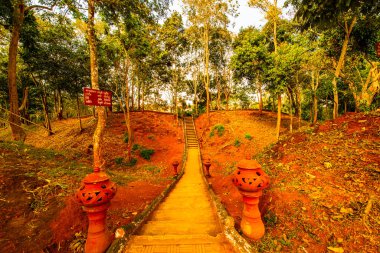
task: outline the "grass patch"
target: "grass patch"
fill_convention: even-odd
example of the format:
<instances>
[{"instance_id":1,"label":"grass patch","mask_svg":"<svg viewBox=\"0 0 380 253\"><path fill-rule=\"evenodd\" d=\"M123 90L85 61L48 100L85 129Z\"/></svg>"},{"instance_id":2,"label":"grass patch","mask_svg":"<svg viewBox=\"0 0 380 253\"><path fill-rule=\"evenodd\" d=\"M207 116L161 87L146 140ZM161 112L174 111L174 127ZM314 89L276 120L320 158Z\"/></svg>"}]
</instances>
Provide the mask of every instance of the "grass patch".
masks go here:
<instances>
[{"instance_id":1,"label":"grass patch","mask_svg":"<svg viewBox=\"0 0 380 253\"><path fill-rule=\"evenodd\" d=\"M138 144L134 144L132 147L132 150L135 154L137 150L138 151L139 151L140 156L146 160L150 160L151 156L155 153L154 149L150 149ZM136 160L132 166L137 162Z\"/></svg>"},{"instance_id":2,"label":"grass patch","mask_svg":"<svg viewBox=\"0 0 380 253\"><path fill-rule=\"evenodd\" d=\"M277 225L278 219L276 215L273 211L269 210L264 216L263 218L265 223L267 227L275 227L276 223Z\"/></svg>"},{"instance_id":3,"label":"grass patch","mask_svg":"<svg viewBox=\"0 0 380 253\"><path fill-rule=\"evenodd\" d=\"M159 174L161 172L161 168L157 167L159 166L151 165L146 165L141 168L144 170L146 170L154 174Z\"/></svg>"},{"instance_id":4,"label":"grass patch","mask_svg":"<svg viewBox=\"0 0 380 253\"><path fill-rule=\"evenodd\" d=\"M114 160L117 165L121 165L123 162L123 157L116 157Z\"/></svg>"},{"instance_id":5,"label":"grass patch","mask_svg":"<svg viewBox=\"0 0 380 253\"><path fill-rule=\"evenodd\" d=\"M152 149L146 149L144 148L140 150L140 156L145 159L148 160L150 160L151 156L153 155L155 151Z\"/></svg>"},{"instance_id":6,"label":"grass patch","mask_svg":"<svg viewBox=\"0 0 380 253\"><path fill-rule=\"evenodd\" d=\"M245 139L250 140L252 140L253 137L248 133L245 133Z\"/></svg>"},{"instance_id":7,"label":"grass patch","mask_svg":"<svg viewBox=\"0 0 380 253\"><path fill-rule=\"evenodd\" d=\"M215 135L215 131L220 138L223 134L225 130L224 126L220 124L216 124L218 125L214 125L210 133L210 137L212 137Z\"/></svg>"}]
</instances>

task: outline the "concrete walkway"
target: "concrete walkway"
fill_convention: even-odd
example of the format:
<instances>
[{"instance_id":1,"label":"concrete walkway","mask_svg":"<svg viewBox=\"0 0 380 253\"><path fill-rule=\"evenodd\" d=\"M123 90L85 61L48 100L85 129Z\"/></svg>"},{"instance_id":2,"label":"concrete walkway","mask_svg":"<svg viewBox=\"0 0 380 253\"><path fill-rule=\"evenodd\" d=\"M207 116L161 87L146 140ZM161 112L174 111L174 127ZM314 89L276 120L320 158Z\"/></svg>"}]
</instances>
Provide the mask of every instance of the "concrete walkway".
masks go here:
<instances>
[{"instance_id":1,"label":"concrete walkway","mask_svg":"<svg viewBox=\"0 0 380 253\"><path fill-rule=\"evenodd\" d=\"M201 174L200 161L198 145L194 145L194 141L192 138L189 145L189 137L194 138L194 136L187 136L188 152L187 161L185 167L185 173L176 186L163 202L159 206L150 219L142 228L137 235L132 237L127 247L125 252L138 253L149 253L154 252L159 253L195 253L200 252L207 253L234 252L223 236L220 225L218 221L205 184ZM187 135L193 135L192 131L195 133L192 122L188 118L185 122L187 131Z\"/></svg>"}]
</instances>

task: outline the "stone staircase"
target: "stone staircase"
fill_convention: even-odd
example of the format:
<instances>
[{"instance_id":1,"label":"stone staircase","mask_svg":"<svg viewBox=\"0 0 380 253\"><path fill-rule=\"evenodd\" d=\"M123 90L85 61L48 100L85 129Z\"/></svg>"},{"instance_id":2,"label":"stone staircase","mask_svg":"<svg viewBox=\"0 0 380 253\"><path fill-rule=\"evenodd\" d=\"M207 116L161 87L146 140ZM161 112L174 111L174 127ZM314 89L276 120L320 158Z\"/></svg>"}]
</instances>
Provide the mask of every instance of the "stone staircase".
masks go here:
<instances>
[{"instance_id":1,"label":"stone staircase","mask_svg":"<svg viewBox=\"0 0 380 253\"><path fill-rule=\"evenodd\" d=\"M188 150L189 149L194 148L198 149L199 147L198 140L196 134L195 128L194 126L192 117L187 117L184 119L186 142Z\"/></svg>"},{"instance_id":2,"label":"stone staircase","mask_svg":"<svg viewBox=\"0 0 380 253\"><path fill-rule=\"evenodd\" d=\"M185 123L187 150L187 159L185 167L185 173L172 191L153 213L148 222L142 227L138 233L132 237L127 246L125 252L136 253L164 253L168 252L173 253L222 253L235 252L223 236L221 228L216 216L216 212L212 204L205 184L201 174L199 149L193 122L192 118L185 118Z\"/></svg>"}]
</instances>

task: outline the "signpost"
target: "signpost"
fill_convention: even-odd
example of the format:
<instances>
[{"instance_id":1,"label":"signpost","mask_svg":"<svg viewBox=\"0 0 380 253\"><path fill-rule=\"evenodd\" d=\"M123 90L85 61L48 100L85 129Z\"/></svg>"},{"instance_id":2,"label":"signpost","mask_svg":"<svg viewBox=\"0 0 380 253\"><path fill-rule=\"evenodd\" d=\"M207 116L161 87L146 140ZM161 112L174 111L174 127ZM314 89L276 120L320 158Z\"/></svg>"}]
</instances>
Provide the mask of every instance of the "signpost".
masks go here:
<instances>
[{"instance_id":1,"label":"signpost","mask_svg":"<svg viewBox=\"0 0 380 253\"><path fill-rule=\"evenodd\" d=\"M377 45L375 46L377 57L380 57L380 42L378 42L374 45Z\"/></svg>"},{"instance_id":2,"label":"signpost","mask_svg":"<svg viewBox=\"0 0 380 253\"><path fill-rule=\"evenodd\" d=\"M111 91L107 91L99 90L88 88L84 88L84 103L85 105L98 106L112 107L112 93Z\"/></svg>"}]
</instances>

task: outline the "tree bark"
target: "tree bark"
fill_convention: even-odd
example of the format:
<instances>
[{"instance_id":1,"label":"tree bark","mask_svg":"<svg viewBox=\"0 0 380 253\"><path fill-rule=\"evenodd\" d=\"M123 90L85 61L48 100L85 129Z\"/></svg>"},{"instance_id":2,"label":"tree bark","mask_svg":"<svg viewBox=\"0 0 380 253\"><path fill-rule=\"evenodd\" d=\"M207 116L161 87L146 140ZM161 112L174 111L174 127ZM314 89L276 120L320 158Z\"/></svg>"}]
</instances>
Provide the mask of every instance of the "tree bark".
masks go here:
<instances>
[{"instance_id":1,"label":"tree bark","mask_svg":"<svg viewBox=\"0 0 380 253\"><path fill-rule=\"evenodd\" d=\"M317 121L318 113L318 105L317 96L315 91L313 91L313 122L312 120L313 125L315 125Z\"/></svg>"},{"instance_id":2,"label":"tree bark","mask_svg":"<svg viewBox=\"0 0 380 253\"><path fill-rule=\"evenodd\" d=\"M18 44L21 30L24 20L24 15L25 7L23 1L20 1L20 3L14 6L13 20L13 24L11 38L9 47L8 70L8 89L9 93L10 109L9 120L12 133L12 139L16 141L24 141L26 136L25 132L21 127L21 123L18 102L17 84L16 80L17 70L17 56Z\"/></svg>"},{"instance_id":3,"label":"tree bark","mask_svg":"<svg viewBox=\"0 0 380 253\"><path fill-rule=\"evenodd\" d=\"M281 99L281 94L278 94L278 99L277 112L277 116L276 133L276 139L279 140L280 133L281 121L281 108L282 104Z\"/></svg>"},{"instance_id":4,"label":"tree bark","mask_svg":"<svg viewBox=\"0 0 380 253\"><path fill-rule=\"evenodd\" d=\"M339 60L334 73L334 77L332 81L333 89L334 100L333 115L333 119L336 119L338 116L339 102L337 84L337 78L340 78L339 77L344 65L344 61L347 50L351 32L353 28L356 23L357 19L355 16L351 22L351 23L349 28L346 20L345 23L345 38L343 42L343 45L339 59Z\"/></svg>"},{"instance_id":5,"label":"tree bark","mask_svg":"<svg viewBox=\"0 0 380 253\"><path fill-rule=\"evenodd\" d=\"M128 75L130 64L129 59L127 56L125 59L125 106L126 108L125 109L122 107L123 108L124 116L126 124L128 137L127 148L128 157L128 161L131 162L132 156L131 152L132 150L132 146L133 142L132 137L132 131L130 121L130 117L129 100L130 96L129 95L129 82ZM125 112L126 110L126 114Z\"/></svg>"},{"instance_id":6,"label":"tree bark","mask_svg":"<svg viewBox=\"0 0 380 253\"><path fill-rule=\"evenodd\" d=\"M137 83L138 89L137 87L138 91L137 98L138 107L138 111L142 110L141 109L141 83L138 77L137 78Z\"/></svg>"},{"instance_id":7,"label":"tree bark","mask_svg":"<svg viewBox=\"0 0 380 253\"><path fill-rule=\"evenodd\" d=\"M83 131L82 123L81 118L81 112L80 107L79 96L77 93L76 97L77 105L77 116L79 121L80 133Z\"/></svg>"},{"instance_id":8,"label":"tree bark","mask_svg":"<svg viewBox=\"0 0 380 253\"><path fill-rule=\"evenodd\" d=\"M43 94L41 96L42 103L44 112L45 124L44 122L45 127L48 131L48 132L49 137L52 133L53 134L51 125L51 121L50 120L48 107L47 100L47 96L46 92L44 88L42 88L43 90Z\"/></svg>"},{"instance_id":9,"label":"tree bark","mask_svg":"<svg viewBox=\"0 0 380 253\"><path fill-rule=\"evenodd\" d=\"M206 92L206 114L208 121L209 125L210 123L210 118L209 114L210 110L210 95L209 86L210 82L209 71L209 26L208 22L205 26L204 31L204 50L205 70L205 75L204 79Z\"/></svg>"},{"instance_id":10,"label":"tree bark","mask_svg":"<svg viewBox=\"0 0 380 253\"><path fill-rule=\"evenodd\" d=\"M259 113L262 114L263 108L262 90L262 82L260 78L258 78L258 82L259 96Z\"/></svg>"},{"instance_id":11,"label":"tree bark","mask_svg":"<svg viewBox=\"0 0 380 253\"><path fill-rule=\"evenodd\" d=\"M293 131L293 106L291 102L290 103L290 108L289 113L290 111L289 115L290 113L290 121L289 130L291 134ZM289 99L291 99L291 95L289 94L291 94L289 91L288 95Z\"/></svg>"},{"instance_id":12,"label":"tree bark","mask_svg":"<svg viewBox=\"0 0 380 253\"><path fill-rule=\"evenodd\" d=\"M58 88L56 91L56 101L57 103L56 108L56 112L57 118L58 120L62 120L63 118L63 105L62 101L61 90Z\"/></svg>"},{"instance_id":13,"label":"tree bark","mask_svg":"<svg viewBox=\"0 0 380 253\"><path fill-rule=\"evenodd\" d=\"M94 19L95 11L95 0L88 0L88 25L87 29L88 41L90 53L90 60L91 80L92 88L99 89L98 76L98 70L97 55L95 39ZM105 118L105 112L104 107L97 106L96 111L98 115L96 128L93 137L94 168L100 168L100 172L104 172L105 168L104 169L105 164L102 147L103 145L103 138L106 121Z\"/></svg>"}]
</instances>

